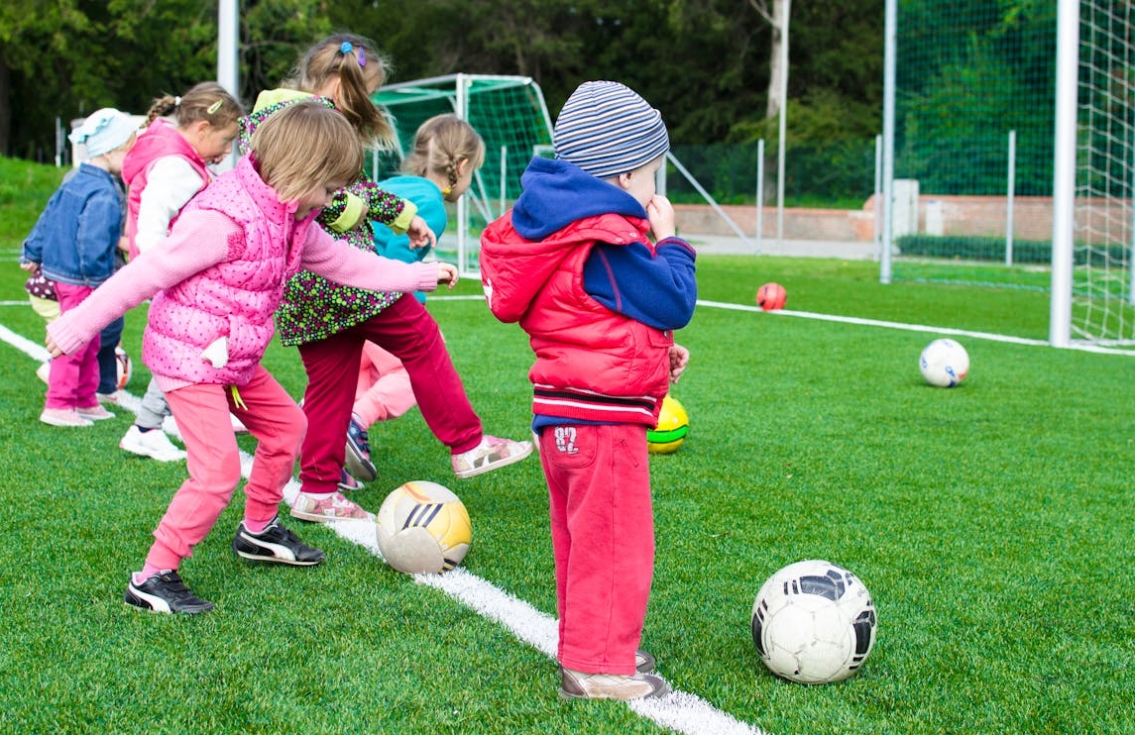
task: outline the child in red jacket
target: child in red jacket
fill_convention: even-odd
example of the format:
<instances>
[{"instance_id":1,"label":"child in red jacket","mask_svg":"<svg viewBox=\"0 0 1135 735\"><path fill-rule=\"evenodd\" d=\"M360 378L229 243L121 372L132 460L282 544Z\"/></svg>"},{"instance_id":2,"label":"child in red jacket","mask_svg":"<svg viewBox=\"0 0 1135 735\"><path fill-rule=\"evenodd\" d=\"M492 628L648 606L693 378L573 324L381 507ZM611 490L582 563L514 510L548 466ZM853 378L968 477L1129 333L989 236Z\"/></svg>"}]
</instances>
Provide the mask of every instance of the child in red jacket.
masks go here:
<instances>
[{"instance_id":1,"label":"child in red jacket","mask_svg":"<svg viewBox=\"0 0 1135 735\"><path fill-rule=\"evenodd\" d=\"M529 374L535 390L533 430L539 435L541 460L550 495L550 518L556 573L562 696L629 700L668 692L665 680L653 674L654 657L638 649L652 580L654 543L646 431L654 426L670 382L679 379L690 353L673 342L672 331L689 323L696 302L695 251L675 234L674 211L667 199L656 194L655 176L670 145L660 114L628 87L603 80L582 84L566 102L553 131L556 159L533 158L523 176L524 190L513 209L484 230L481 253L482 278L491 311L504 322L517 321L528 334L537 359Z\"/></svg>"}]
</instances>

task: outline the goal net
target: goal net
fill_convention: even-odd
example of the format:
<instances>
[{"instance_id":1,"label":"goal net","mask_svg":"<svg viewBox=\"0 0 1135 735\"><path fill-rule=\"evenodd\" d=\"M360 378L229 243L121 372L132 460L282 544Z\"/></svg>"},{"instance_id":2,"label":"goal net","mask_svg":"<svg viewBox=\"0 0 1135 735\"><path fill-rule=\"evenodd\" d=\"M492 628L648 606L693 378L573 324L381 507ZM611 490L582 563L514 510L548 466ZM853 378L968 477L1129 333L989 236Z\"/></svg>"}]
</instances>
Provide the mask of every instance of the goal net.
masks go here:
<instances>
[{"instance_id":1,"label":"goal net","mask_svg":"<svg viewBox=\"0 0 1135 735\"><path fill-rule=\"evenodd\" d=\"M1053 279L1053 342L1088 341L1096 344L1135 347L1135 270L1132 266L1135 253L1135 51L1135 10L1132 3L1107 0L1084 0L1079 3L1078 54L1070 53L1067 61L1077 69L1074 96L1068 93L1066 105L1075 104L1075 122L1067 143L1069 162L1074 141L1075 180L1073 192L1057 186L1055 205L1071 212L1071 231L1066 239L1055 232L1056 257L1071 267L1071 279ZM1060 156L1061 137L1058 131L1056 156ZM1070 300L1070 308L1061 308L1063 298ZM1058 93L1057 116L1061 115L1061 101ZM1073 24L1077 15L1071 14L1068 22ZM1061 37L1074 40L1072 33ZM1068 328L1059 323L1067 318Z\"/></svg>"},{"instance_id":2,"label":"goal net","mask_svg":"<svg viewBox=\"0 0 1135 735\"><path fill-rule=\"evenodd\" d=\"M370 172L378 181L398 174L403 158L409 153L417 129L426 120L438 114L452 113L468 121L486 142L486 157L467 194L450 208L450 228L438 244L438 256L456 263L463 275L477 275L479 271L479 236L488 223L505 212L521 191L520 177L534 155L550 155L552 124L540 87L529 77L456 74L383 86L372 99L389 114L394 123L397 136L396 150L375 152L369 164Z\"/></svg>"}]
</instances>

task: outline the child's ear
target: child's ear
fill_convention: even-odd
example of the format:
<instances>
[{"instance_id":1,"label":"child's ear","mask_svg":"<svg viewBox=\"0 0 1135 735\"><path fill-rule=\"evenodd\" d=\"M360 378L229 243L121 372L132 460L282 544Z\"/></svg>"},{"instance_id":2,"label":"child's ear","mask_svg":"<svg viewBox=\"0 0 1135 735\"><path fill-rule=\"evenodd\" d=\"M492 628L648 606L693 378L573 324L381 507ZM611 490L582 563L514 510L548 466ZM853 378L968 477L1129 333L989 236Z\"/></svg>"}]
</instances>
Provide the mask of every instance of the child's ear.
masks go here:
<instances>
[{"instance_id":1,"label":"child's ear","mask_svg":"<svg viewBox=\"0 0 1135 735\"><path fill-rule=\"evenodd\" d=\"M624 190L629 190L634 173L634 172L621 173L609 179L613 184Z\"/></svg>"}]
</instances>

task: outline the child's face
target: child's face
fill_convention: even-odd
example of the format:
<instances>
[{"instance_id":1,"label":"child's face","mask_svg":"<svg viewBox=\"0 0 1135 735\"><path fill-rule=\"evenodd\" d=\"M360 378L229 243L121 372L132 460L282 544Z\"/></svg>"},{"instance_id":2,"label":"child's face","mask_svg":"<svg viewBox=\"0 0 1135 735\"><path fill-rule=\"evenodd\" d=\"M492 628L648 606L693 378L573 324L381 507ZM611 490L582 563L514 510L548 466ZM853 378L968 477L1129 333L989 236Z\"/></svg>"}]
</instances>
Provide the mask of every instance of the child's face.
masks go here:
<instances>
[{"instance_id":1,"label":"child's face","mask_svg":"<svg viewBox=\"0 0 1135 735\"><path fill-rule=\"evenodd\" d=\"M326 207L331 201L333 195L339 190L347 186L348 181L332 182L315 186L308 190L297 199L298 206L293 218L298 221L304 219L314 211Z\"/></svg>"},{"instance_id":2,"label":"child's face","mask_svg":"<svg viewBox=\"0 0 1135 735\"><path fill-rule=\"evenodd\" d=\"M656 193L656 174L664 161L664 157L660 157L630 173L618 175L618 185L629 193L645 208Z\"/></svg>"},{"instance_id":3,"label":"child's face","mask_svg":"<svg viewBox=\"0 0 1135 735\"><path fill-rule=\"evenodd\" d=\"M234 122L224 127L214 126L205 121L201 121L202 125L196 129L196 136L190 141L193 147L206 163L220 163L231 154L233 142L238 134L238 123Z\"/></svg>"}]
</instances>

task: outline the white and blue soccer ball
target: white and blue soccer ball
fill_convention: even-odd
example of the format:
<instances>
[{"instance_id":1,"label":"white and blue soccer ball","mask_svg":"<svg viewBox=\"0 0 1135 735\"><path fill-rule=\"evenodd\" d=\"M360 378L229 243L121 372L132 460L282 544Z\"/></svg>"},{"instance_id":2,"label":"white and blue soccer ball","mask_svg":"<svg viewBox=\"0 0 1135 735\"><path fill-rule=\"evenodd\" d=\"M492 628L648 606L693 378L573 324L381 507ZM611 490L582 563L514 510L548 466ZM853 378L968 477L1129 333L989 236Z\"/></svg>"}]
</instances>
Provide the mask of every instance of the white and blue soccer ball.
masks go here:
<instances>
[{"instance_id":1,"label":"white and blue soccer ball","mask_svg":"<svg viewBox=\"0 0 1135 735\"><path fill-rule=\"evenodd\" d=\"M876 637L877 618L873 601L865 585L847 569L824 560L807 560L788 565L776 572L764 583L755 599L751 621L752 638L760 658L771 672L790 681L808 684L820 684L842 681L854 675L870 654Z\"/></svg>"},{"instance_id":2,"label":"white and blue soccer ball","mask_svg":"<svg viewBox=\"0 0 1135 735\"><path fill-rule=\"evenodd\" d=\"M938 387L951 388L960 384L969 372L970 362L968 354L962 345L953 339L944 338L934 340L923 349L920 358L920 370L927 383Z\"/></svg>"}]
</instances>

